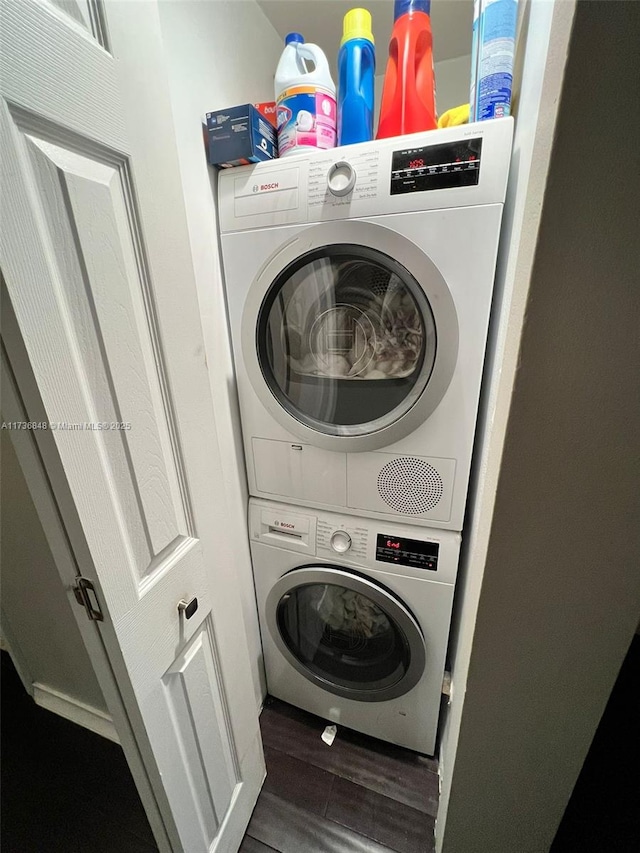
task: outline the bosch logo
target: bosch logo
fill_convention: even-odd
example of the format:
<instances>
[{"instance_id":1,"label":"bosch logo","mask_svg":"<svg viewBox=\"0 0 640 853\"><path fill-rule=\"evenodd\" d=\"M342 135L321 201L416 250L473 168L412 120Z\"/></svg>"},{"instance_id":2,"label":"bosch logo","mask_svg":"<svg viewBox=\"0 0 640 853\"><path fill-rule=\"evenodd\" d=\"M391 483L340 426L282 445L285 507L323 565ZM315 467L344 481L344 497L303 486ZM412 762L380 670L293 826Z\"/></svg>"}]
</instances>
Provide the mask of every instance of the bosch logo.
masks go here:
<instances>
[{"instance_id":1,"label":"bosch logo","mask_svg":"<svg viewBox=\"0 0 640 853\"><path fill-rule=\"evenodd\" d=\"M259 186L257 185L253 185L252 189L253 193L257 193L259 190Z\"/></svg>"},{"instance_id":2,"label":"bosch logo","mask_svg":"<svg viewBox=\"0 0 640 853\"><path fill-rule=\"evenodd\" d=\"M272 183L264 184L260 186L260 191L262 191L278 189L279 185L278 181Z\"/></svg>"},{"instance_id":3,"label":"bosch logo","mask_svg":"<svg viewBox=\"0 0 640 853\"><path fill-rule=\"evenodd\" d=\"M292 529L296 528L294 524L285 522L281 522L276 520L275 523L276 526L279 526L285 528Z\"/></svg>"}]
</instances>

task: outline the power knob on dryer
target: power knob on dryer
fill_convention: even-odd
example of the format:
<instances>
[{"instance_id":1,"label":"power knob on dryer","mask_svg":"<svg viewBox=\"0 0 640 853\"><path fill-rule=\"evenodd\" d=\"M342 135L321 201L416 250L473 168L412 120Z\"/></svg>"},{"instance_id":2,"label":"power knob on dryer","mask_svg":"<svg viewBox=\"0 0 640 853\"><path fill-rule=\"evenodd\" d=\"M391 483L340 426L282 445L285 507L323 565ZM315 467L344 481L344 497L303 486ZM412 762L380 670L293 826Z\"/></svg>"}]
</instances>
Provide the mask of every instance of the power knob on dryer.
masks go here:
<instances>
[{"instance_id":1,"label":"power knob on dryer","mask_svg":"<svg viewBox=\"0 0 640 853\"><path fill-rule=\"evenodd\" d=\"M356 172L352 165L346 161L338 161L330 167L327 177L328 190L335 196L340 197L348 195L354 188L356 180Z\"/></svg>"},{"instance_id":2,"label":"power knob on dryer","mask_svg":"<svg viewBox=\"0 0 640 853\"><path fill-rule=\"evenodd\" d=\"M346 531L338 530L331 535L331 546L333 550L339 553L345 553L350 549L352 542L351 538Z\"/></svg>"}]
</instances>

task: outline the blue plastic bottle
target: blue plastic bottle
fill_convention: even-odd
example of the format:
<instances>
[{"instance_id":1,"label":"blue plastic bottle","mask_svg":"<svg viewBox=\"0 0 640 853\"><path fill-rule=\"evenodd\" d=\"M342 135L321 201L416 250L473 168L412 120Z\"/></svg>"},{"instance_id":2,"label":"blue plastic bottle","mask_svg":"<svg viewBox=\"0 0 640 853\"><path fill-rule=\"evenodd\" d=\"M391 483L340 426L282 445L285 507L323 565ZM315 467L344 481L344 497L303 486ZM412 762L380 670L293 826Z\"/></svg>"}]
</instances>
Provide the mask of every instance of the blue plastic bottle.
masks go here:
<instances>
[{"instance_id":1,"label":"blue plastic bottle","mask_svg":"<svg viewBox=\"0 0 640 853\"><path fill-rule=\"evenodd\" d=\"M366 9L352 9L345 15L343 25L343 35L338 57L338 145L344 145L371 140L373 136L375 58L374 38L371 29L371 15Z\"/></svg>"},{"instance_id":2,"label":"blue plastic bottle","mask_svg":"<svg viewBox=\"0 0 640 853\"><path fill-rule=\"evenodd\" d=\"M517 0L475 0L472 36L472 67L470 101L470 122L509 116L511 111L511 102L517 16Z\"/></svg>"}]
</instances>

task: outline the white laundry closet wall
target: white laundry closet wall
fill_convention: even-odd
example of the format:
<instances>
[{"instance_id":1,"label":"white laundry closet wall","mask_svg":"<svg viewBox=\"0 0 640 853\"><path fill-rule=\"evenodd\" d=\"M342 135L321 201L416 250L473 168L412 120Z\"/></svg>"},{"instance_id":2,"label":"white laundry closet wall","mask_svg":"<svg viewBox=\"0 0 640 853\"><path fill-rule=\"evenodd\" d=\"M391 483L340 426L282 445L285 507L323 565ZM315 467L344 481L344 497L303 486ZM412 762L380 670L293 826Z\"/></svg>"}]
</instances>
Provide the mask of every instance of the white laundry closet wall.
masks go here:
<instances>
[{"instance_id":1,"label":"white laundry closet wall","mask_svg":"<svg viewBox=\"0 0 640 853\"><path fill-rule=\"evenodd\" d=\"M219 485L229 504L228 518L234 529L221 537L220 560L232 561L242 598L245 624L237 629L247 634L257 705L261 704L266 692L246 524L247 496L239 417L219 255L216 206L216 171L207 165L200 122L206 112L245 103L274 100L273 77L282 49L282 40L254 0L203 2L166 1L158 4L172 98L177 147L183 184L184 198L201 309L206 351L215 407L217 440L224 469L224 482ZM235 542L232 551L226 546L229 541Z\"/></svg>"}]
</instances>

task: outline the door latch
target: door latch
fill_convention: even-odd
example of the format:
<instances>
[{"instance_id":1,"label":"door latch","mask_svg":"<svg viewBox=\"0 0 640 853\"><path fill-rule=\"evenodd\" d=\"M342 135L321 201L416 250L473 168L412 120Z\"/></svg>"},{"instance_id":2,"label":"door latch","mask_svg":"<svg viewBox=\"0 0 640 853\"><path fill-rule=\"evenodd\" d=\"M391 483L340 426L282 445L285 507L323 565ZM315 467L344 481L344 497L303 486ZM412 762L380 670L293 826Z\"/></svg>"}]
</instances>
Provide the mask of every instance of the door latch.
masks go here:
<instances>
[{"instance_id":1,"label":"door latch","mask_svg":"<svg viewBox=\"0 0 640 853\"><path fill-rule=\"evenodd\" d=\"M194 614L198 608L198 599L195 597L188 601L184 600L184 599L178 602L178 610L180 614L184 614L186 619L190 619Z\"/></svg>"},{"instance_id":2,"label":"door latch","mask_svg":"<svg viewBox=\"0 0 640 853\"><path fill-rule=\"evenodd\" d=\"M84 607L88 617L92 621L104 621L104 617L100 605L94 585L89 579L79 576L76 580L72 588L77 602Z\"/></svg>"}]
</instances>

